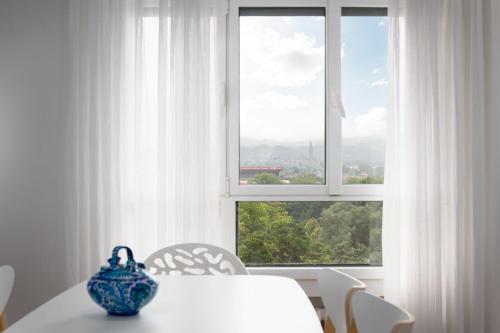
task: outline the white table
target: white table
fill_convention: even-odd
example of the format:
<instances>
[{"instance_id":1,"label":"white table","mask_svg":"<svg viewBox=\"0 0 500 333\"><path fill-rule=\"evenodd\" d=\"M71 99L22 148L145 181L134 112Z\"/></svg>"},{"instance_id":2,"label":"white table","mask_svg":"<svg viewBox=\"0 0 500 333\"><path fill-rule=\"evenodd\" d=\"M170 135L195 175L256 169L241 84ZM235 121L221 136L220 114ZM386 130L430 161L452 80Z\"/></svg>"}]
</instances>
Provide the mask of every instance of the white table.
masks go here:
<instances>
[{"instance_id":1,"label":"white table","mask_svg":"<svg viewBox=\"0 0 500 333\"><path fill-rule=\"evenodd\" d=\"M85 283L80 284L64 292L43 305L10 327L5 333L63 333L97 332L116 333L140 332L155 333L163 332L174 333L299 333L323 333L320 324L312 305L304 292L294 280L282 277L264 276L182 276L170 277L164 276L159 278L160 286L156 298L135 317L114 317L108 315L90 299L85 288Z\"/></svg>"}]
</instances>

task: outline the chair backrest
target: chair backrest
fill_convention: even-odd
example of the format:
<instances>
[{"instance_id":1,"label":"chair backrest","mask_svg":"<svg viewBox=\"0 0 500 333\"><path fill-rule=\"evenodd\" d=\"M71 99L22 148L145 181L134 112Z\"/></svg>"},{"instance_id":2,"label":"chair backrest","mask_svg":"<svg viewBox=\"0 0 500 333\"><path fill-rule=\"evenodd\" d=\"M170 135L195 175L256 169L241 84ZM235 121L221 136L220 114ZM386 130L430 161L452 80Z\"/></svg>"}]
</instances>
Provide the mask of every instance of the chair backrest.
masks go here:
<instances>
[{"instance_id":1,"label":"chair backrest","mask_svg":"<svg viewBox=\"0 0 500 333\"><path fill-rule=\"evenodd\" d=\"M13 288L15 275L14 270L11 266L6 265L0 267L0 315L4 310Z\"/></svg>"},{"instance_id":2,"label":"chair backrest","mask_svg":"<svg viewBox=\"0 0 500 333\"><path fill-rule=\"evenodd\" d=\"M410 333L412 329L415 320L413 316L405 310L376 296L363 291L356 293L353 297L352 306L354 315L359 333Z\"/></svg>"},{"instance_id":3,"label":"chair backrest","mask_svg":"<svg viewBox=\"0 0 500 333\"><path fill-rule=\"evenodd\" d=\"M320 270L318 276L318 284L321 297L327 311L329 317L334 327L336 333L347 333L353 324L351 306L352 295L359 290L364 290L366 287L364 283L346 274L334 269L327 268Z\"/></svg>"},{"instance_id":4,"label":"chair backrest","mask_svg":"<svg viewBox=\"0 0 500 333\"><path fill-rule=\"evenodd\" d=\"M149 269L152 274L161 275L248 275L248 272L244 265L238 257L227 250L223 248L208 244L198 243L185 243L166 247L157 251L148 257L145 261L145 266Z\"/></svg>"}]
</instances>

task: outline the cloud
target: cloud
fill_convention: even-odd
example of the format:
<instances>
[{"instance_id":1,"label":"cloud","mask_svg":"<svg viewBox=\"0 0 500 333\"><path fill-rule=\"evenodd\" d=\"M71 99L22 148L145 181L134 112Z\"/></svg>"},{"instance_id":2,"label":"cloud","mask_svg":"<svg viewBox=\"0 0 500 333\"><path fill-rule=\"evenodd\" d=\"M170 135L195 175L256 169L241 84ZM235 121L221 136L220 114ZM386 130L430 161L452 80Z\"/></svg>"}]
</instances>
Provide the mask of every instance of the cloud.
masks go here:
<instances>
[{"instance_id":1,"label":"cloud","mask_svg":"<svg viewBox=\"0 0 500 333\"><path fill-rule=\"evenodd\" d=\"M375 87L388 86L388 80L384 78L382 79L370 82L369 81L369 85L372 87Z\"/></svg>"},{"instance_id":2,"label":"cloud","mask_svg":"<svg viewBox=\"0 0 500 333\"><path fill-rule=\"evenodd\" d=\"M377 25L377 26L382 27L388 26L387 25L387 19L382 19L384 20L379 21Z\"/></svg>"},{"instance_id":3,"label":"cloud","mask_svg":"<svg viewBox=\"0 0 500 333\"><path fill-rule=\"evenodd\" d=\"M343 130L343 136L352 138L357 137L376 137L381 138L385 137L386 133L386 121L387 109L383 107L376 107L369 110L368 112L358 116L353 119L351 126L345 126Z\"/></svg>"},{"instance_id":4,"label":"cloud","mask_svg":"<svg viewBox=\"0 0 500 333\"><path fill-rule=\"evenodd\" d=\"M241 39L241 48L240 52L241 58L241 78L243 82L260 86L277 87L302 87L308 85L324 72L324 56L325 52L324 45L320 45L314 37L302 32L295 32L287 34L265 24L259 25L257 20L240 21Z\"/></svg>"},{"instance_id":5,"label":"cloud","mask_svg":"<svg viewBox=\"0 0 500 333\"><path fill-rule=\"evenodd\" d=\"M270 109L279 111L282 110L294 110L306 107L307 105L306 101L294 95L288 94L284 94L273 92L266 92L259 94L255 95L253 99L247 100L242 106L242 110L247 110L249 111L259 109Z\"/></svg>"},{"instance_id":6,"label":"cloud","mask_svg":"<svg viewBox=\"0 0 500 333\"><path fill-rule=\"evenodd\" d=\"M379 73L380 72L380 68L376 68L374 69L373 69L371 74L373 75Z\"/></svg>"},{"instance_id":7,"label":"cloud","mask_svg":"<svg viewBox=\"0 0 500 333\"><path fill-rule=\"evenodd\" d=\"M241 17L240 22L240 104L240 137L270 141L285 141L289 142L315 140L324 140L325 117L323 80L325 59L324 36L324 20L311 20L307 18L294 18L272 17ZM303 28L307 22L307 32Z\"/></svg>"},{"instance_id":8,"label":"cloud","mask_svg":"<svg viewBox=\"0 0 500 333\"><path fill-rule=\"evenodd\" d=\"M250 138L258 138L264 140L289 141L305 140L323 138L324 132L324 109L316 108L309 105L306 100L291 94L285 94L274 92L265 92L254 95L250 98L244 100L241 106L240 119L240 136Z\"/></svg>"}]
</instances>

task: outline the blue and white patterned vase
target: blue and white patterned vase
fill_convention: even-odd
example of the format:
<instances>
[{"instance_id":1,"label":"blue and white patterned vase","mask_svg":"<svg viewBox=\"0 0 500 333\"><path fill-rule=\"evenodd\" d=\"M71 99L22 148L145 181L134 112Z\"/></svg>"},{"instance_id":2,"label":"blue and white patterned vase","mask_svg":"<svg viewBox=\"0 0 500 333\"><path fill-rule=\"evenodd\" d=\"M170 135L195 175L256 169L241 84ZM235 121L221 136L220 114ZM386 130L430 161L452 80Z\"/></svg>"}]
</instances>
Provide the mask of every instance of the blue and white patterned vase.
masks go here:
<instances>
[{"instance_id":1,"label":"blue and white patterned vase","mask_svg":"<svg viewBox=\"0 0 500 333\"><path fill-rule=\"evenodd\" d=\"M137 314L141 308L150 302L156 294L158 287L158 283L150 273L145 270L144 264L135 262L131 249L124 246L117 246L113 249L112 256L108 261L110 266L102 266L99 272L97 273L88 281L87 286L88 293L95 302L102 307L111 315L129 316ZM126 249L128 259L125 265L120 264L120 258L117 253L122 249Z\"/></svg>"}]
</instances>

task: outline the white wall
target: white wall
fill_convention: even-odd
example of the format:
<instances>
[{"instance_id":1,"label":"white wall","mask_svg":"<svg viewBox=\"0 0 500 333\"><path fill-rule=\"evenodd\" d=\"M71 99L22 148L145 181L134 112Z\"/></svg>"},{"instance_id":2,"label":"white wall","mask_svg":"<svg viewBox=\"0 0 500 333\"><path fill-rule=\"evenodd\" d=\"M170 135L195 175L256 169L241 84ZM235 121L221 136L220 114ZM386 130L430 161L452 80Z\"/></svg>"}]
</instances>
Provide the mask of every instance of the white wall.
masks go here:
<instances>
[{"instance_id":1,"label":"white wall","mask_svg":"<svg viewBox=\"0 0 500 333\"><path fill-rule=\"evenodd\" d=\"M16 284L11 300L7 308L7 315L10 322L14 321L65 288L64 280L63 177L64 130L67 99L67 9L67 0L0 0L0 265L11 264L16 270Z\"/></svg>"}]
</instances>

